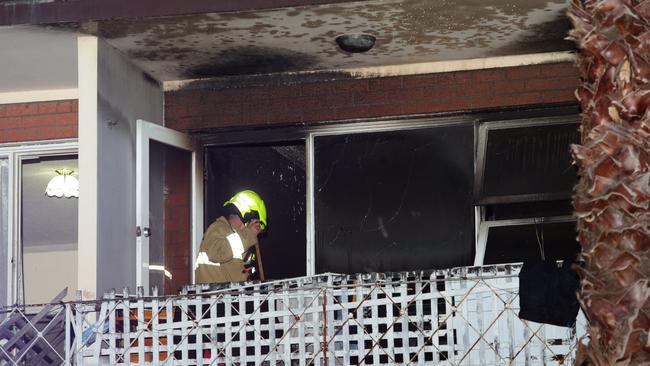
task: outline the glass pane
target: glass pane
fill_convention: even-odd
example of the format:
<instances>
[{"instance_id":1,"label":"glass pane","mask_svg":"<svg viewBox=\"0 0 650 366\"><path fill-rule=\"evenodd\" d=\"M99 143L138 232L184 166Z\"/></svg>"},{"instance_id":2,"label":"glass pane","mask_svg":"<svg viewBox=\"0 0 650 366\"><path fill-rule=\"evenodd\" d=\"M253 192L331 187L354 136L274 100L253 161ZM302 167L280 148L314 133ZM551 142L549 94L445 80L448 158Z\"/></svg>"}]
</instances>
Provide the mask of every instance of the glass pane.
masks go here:
<instances>
[{"instance_id":1,"label":"glass pane","mask_svg":"<svg viewBox=\"0 0 650 366\"><path fill-rule=\"evenodd\" d=\"M576 237L575 222L566 223L559 223L537 224L497 227L489 228L488 239L484 261L485 265L492 264L513 263L541 259L542 249L546 260L573 260L580 249Z\"/></svg>"},{"instance_id":2,"label":"glass pane","mask_svg":"<svg viewBox=\"0 0 650 366\"><path fill-rule=\"evenodd\" d=\"M316 271L345 273L443 268L472 264L474 248L474 212L472 203L473 155L473 128L469 126L447 126L419 130L317 137L315 141L315 209L316 231Z\"/></svg>"},{"instance_id":3,"label":"glass pane","mask_svg":"<svg viewBox=\"0 0 650 366\"><path fill-rule=\"evenodd\" d=\"M178 293L183 286L191 282L190 272L191 254L191 153L171 146L152 141L150 141L149 213L151 234L149 238L149 274L150 286L156 286L161 294L171 294Z\"/></svg>"},{"instance_id":4,"label":"glass pane","mask_svg":"<svg viewBox=\"0 0 650 366\"><path fill-rule=\"evenodd\" d=\"M78 169L77 155L69 156L44 157L24 160L22 164L22 213L21 224L22 252L22 269L25 303L42 303L51 301L63 288L68 287L68 299L73 299L77 286L77 253L78 201L76 197L51 197L45 194L49 181L60 175L55 171L64 169L72 172L71 177L77 177Z\"/></svg>"},{"instance_id":5,"label":"glass pane","mask_svg":"<svg viewBox=\"0 0 650 366\"><path fill-rule=\"evenodd\" d=\"M279 279L306 275L306 227L305 204L305 146L303 141L258 145L215 147L206 150L207 181L205 187L206 196L205 215L206 228L217 218L222 215L221 208L224 202L237 192L244 189L251 189L257 192L265 201L268 217L268 230L259 236L260 248L266 279Z\"/></svg>"},{"instance_id":6,"label":"glass pane","mask_svg":"<svg viewBox=\"0 0 650 366\"><path fill-rule=\"evenodd\" d=\"M569 150L570 144L579 142L579 133L576 124L556 125L512 128L489 130L487 134L487 146L485 159L483 193L483 197L520 195L531 194L552 194L565 193L568 198L577 178L576 169L572 165L572 160Z\"/></svg>"},{"instance_id":7,"label":"glass pane","mask_svg":"<svg viewBox=\"0 0 650 366\"><path fill-rule=\"evenodd\" d=\"M7 159L0 159L0 306L8 304L8 295L7 290L9 287L8 277L10 268L11 268L8 258L9 241L8 240L8 206L9 200L8 195L9 191L8 172L9 167Z\"/></svg>"}]
</instances>

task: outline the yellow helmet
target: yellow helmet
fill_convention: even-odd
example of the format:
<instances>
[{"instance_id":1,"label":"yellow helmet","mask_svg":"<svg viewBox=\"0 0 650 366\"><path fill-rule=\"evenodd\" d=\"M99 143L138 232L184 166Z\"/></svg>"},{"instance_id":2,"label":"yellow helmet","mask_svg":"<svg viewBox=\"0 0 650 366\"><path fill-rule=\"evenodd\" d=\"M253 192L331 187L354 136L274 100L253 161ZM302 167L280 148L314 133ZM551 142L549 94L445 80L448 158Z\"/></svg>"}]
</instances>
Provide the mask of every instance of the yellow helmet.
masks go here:
<instances>
[{"instance_id":1,"label":"yellow helmet","mask_svg":"<svg viewBox=\"0 0 650 366\"><path fill-rule=\"evenodd\" d=\"M261 224L259 229L264 230L267 226L267 215L265 203L257 193L251 190L243 190L234 195L231 199L225 202L224 206L231 204L237 208L244 222L250 221L252 219L259 219Z\"/></svg>"}]
</instances>

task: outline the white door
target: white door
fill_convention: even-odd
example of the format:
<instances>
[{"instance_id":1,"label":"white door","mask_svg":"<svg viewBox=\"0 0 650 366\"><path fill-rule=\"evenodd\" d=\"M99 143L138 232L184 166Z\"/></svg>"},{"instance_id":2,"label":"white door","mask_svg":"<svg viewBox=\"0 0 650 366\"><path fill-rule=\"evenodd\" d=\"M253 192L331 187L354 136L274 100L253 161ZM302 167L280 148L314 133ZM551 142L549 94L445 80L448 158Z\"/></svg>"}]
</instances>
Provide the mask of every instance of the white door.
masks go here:
<instances>
[{"instance_id":1,"label":"white door","mask_svg":"<svg viewBox=\"0 0 650 366\"><path fill-rule=\"evenodd\" d=\"M203 209L202 205L203 179L201 157L192 138L186 134L138 119L137 124L136 162L136 276L137 286L143 286L146 295L150 293L151 287L156 286L159 294L177 292L179 286L194 282L194 261L202 237L203 223ZM179 236L178 231L188 234Z\"/></svg>"}]
</instances>

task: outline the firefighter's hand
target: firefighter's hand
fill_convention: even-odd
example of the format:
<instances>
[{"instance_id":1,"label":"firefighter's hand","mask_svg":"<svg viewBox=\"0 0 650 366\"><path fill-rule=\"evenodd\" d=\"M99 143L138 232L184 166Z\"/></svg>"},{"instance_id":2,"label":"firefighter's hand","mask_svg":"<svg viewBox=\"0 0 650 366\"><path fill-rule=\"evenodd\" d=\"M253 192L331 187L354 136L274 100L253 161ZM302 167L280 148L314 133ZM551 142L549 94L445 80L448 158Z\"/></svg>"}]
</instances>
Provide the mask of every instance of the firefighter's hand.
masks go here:
<instances>
[{"instance_id":1,"label":"firefighter's hand","mask_svg":"<svg viewBox=\"0 0 650 366\"><path fill-rule=\"evenodd\" d=\"M252 232L255 236L257 236L261 230L260 221L255 219L253 220L252 220L246 224L246 228Z\"/></svg>"}]
</instances>

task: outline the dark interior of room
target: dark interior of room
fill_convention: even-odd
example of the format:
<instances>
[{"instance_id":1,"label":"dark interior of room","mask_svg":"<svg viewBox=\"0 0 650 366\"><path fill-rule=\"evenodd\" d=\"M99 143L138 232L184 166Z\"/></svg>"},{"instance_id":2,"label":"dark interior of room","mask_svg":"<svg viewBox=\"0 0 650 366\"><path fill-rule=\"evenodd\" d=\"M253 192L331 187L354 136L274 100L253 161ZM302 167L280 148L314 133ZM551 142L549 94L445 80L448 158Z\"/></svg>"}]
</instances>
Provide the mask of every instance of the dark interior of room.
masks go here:
<instances>
[{"instance_id":1,"label":"dark interior of room","mask_svg":"<svg viewBox=\"0 0 650 366\"><path fill-rule=\"evenodd\" d=\"M303 140L283 143L217 147L206 148L205 221L206 228L220 216L223 203L240 190L251 189L257 192L265 202L268 215L268 229L259 236L260 247L266 279L278 279L306 275L306 225L305 202L305 146Z\"/></svg>"},{"instance_id":2,"label":"dark interior of room","mask_svg":"<svg viewBox=\"0 0 650 366\"><path fill-rule=\"evenodd\" d=\"M453 125L414 130L317 137L315 141L315 204L316 236L316 271L344 273L377 272L446 268L472 264L474 253L474 215L472 203L473 159L473 129L471 125Z\"/></svg>"},{"instance_id":3,"label":"dark interior of room","mask_svg":"<svg viewBox=\"0 0 650 366\"><path fill-rule=\"evenodd\" d=\"M541 126L514 126L490 131L487 135L484 165L479 197L475 197L475 127L470 124L446 125L410 130L316 136L314 140L314 206L316 272L357 273L420 270L472 265L475 252L475 205L484 205L486 221L514 220L572 215L570 196L576 175L567 146L579 139L575 123ZM253 189L261 195L267 204L269 229L260 238L266 279L275 279L300 276L306 274L306 196L305 145L303 140L277 143L213 146L206 148L205 219L206 228L220 215L223 202L240 190ZM573 259L578 250L574 222L540 222L502 226L489 228L485 264L507 263L539 258L541 246L547 259ZM484 197L496 200L488 204L479 203Z\"/></svg>"}]
</instances>

